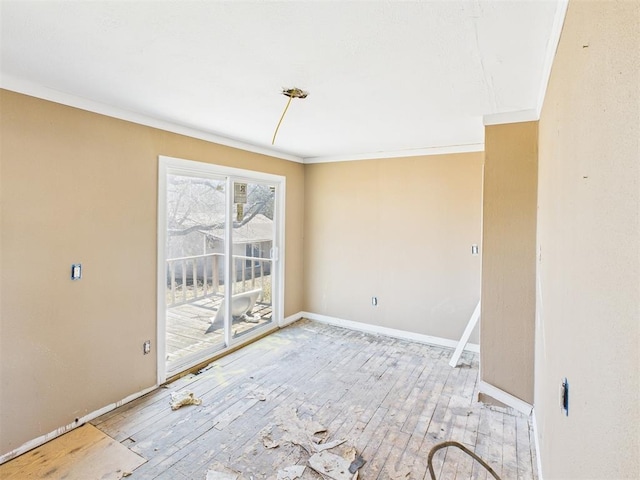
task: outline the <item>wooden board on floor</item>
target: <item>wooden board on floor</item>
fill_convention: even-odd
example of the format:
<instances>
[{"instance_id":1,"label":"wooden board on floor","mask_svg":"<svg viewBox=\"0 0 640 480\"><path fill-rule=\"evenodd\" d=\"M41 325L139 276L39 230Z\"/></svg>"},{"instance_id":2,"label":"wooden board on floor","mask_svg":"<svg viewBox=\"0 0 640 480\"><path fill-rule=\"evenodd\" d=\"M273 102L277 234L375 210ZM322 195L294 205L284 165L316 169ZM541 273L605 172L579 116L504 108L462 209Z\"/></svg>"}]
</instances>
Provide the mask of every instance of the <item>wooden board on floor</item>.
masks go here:
<instances>
[{"instance_id":1,"label":"wooden board on floor","mask_svg":"<svg viewBox=\"0 0 640 480\"><path fill-rule=\"evenodd\" d=\"M130 473L146 461L146 460L103 433L92 425L87 424L65 434L0 466L0 478L7 480L51 479L82 480L92 479L113 480L123 478L124 474Z\"/></svg>"}]
</instances>

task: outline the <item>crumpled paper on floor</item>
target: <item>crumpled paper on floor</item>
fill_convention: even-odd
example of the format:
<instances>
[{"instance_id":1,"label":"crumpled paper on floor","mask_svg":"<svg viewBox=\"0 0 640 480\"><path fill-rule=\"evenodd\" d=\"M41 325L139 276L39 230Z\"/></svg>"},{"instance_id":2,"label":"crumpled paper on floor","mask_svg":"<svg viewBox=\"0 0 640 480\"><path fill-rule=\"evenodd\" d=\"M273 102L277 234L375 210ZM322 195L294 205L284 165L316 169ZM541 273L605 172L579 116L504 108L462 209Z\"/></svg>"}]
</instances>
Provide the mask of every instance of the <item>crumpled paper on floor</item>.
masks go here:
<instances>
[{"instance_id":1,"label":"crumpled paper on floor","mask_svg":"<svg viewBox=\"0 0 640 480\"><path fill-rule=\"evenodd\" d=\"M304 472L306 467L303 465L296 465L294 466L290 466L283 469L279 470L277 476L277 480L295 480L301 477Z\"/></svg>"},{"instance_id":2,"label":"crumpled paper on floor","mask_svg":"<svg viewBox=\"0 0 640 480\"><path fill-rule=\"evenodd\" d=\"M187 390L183 390L178 392L171 392L171 409L176 410L183 406L188 405L202 405L202 400L194 396L193 392Z\"/></svg>"}]
</instances>

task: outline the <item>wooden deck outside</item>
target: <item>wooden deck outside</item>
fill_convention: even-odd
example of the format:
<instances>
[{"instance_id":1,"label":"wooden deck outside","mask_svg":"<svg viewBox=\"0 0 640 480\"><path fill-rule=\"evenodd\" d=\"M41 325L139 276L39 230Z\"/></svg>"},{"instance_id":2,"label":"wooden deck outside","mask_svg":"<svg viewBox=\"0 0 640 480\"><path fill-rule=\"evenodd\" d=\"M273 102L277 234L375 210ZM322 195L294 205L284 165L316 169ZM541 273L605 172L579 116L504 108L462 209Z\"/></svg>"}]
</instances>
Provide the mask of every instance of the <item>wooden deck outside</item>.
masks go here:
<instances>
[{"instance_id":1,"label":"wooden deck outside","mask_svg":"<svg viewBox=\"0 0 640 480\"><path fill-rule=\"evenodd\" d=\"M189 303L167 308L166 341L167 361L171 363L181 359L185 356L211 346L224 346L224 338L222 329L205 334L223 299L223 295L218 295L195 300ZM272 317L272 309L270 305L257 303L250 314L261 318L256 322L236 320L232 323L233 335L237 336L245 334L271 321Z\"/></svg>"},{"instance_id":2,"label":"wooden deck outside","mask_svg":"<svg viewBox=\"0 0 640 480\"><path fill-rule=\"evenodd\" d=\"M224 357L214 362L197 374L189 375L92 421L99 429L144 458L146 462L132 472L131 479L205 479L210 469L231 472L240 480L275 479L281 469L294 465L306 466L301 480L322 479L307 466L314 433L326 442L344 438L346 442L328 451L338 455L347 455L353 448L367 461L359 471L359 478L367 480L407 480L428 479L427 454L434 445L446 440L458 440L485 459L503 479L537 479L531 419L507 408L490 407L477 402L478 355L464 352L459 368L451 368L448 363L452 350L380 336L376 336L302 320ZM451 448L436 455L435 466L438 480L487 479L487 472L458 450ZM170 392L188 389L203 401L200 406L185 406L173 412L170 408Z\"/></svg>"}]
</instances>

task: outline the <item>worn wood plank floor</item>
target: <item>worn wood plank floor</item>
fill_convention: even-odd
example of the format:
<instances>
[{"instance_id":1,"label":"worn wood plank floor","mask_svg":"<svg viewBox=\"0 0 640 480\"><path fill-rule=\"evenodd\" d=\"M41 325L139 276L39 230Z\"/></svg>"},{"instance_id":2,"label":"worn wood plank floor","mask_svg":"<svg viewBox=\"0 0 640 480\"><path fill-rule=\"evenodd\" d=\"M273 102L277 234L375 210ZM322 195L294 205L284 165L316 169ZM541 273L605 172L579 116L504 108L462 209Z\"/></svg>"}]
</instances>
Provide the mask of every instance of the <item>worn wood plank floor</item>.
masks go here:
<instances>
[{"instance_id":1,"label":"worn wood plank floor","mask_svg":"<svg viewBox=\"0 0 640 480\"><path fill-rule=\"evenodd\" d=\"M91 423L147 460L129 479L205 479L210 468L227 468L240 473L242 479L275 479L279 470L290 465L306 465L309 457L311 425L322 424L326 429L324 442L346 438L345 443L328 451L342 456L353 447L367 461L359 472L359 479L429 479L426 456L433 445L449 439L461 442L483 457L503 479L537 479L531 420L510 409L487 406L474 401L477 397L478 355L464 352L459 369L447 366L452 350L380 336L376 336L302 320L213 363L196 375L190 375L107 414ZM456 448L439 451L434 462L438 479L487 479L486 471ZM202 405L170 410L170 392L187 389L202 399ZM302 480L322 478L307 467Z\"/></svg>"}]
</instances>

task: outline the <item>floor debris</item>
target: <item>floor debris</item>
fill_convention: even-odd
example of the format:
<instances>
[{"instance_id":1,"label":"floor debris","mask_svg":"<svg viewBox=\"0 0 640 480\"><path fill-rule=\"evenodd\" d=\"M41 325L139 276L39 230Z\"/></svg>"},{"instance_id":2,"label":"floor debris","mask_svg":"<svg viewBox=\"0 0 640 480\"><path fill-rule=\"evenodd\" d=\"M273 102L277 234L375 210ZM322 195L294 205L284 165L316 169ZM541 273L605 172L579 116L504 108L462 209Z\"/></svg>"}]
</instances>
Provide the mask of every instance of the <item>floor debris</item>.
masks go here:
<instances>
[{"instance_id":1,"label":"floor debris","mask_svg":"<svg viewBox=\"0 0 640 480\"><path fill-rule=\"evenodd\" d=\"M352 480L353 474L349 472L350 462L342 457L325 451L314 454L310 457L308 461L311 468L322 475L334 480Z\"/></svg>"},{"instance_id":2,"label":"floor debris","mask_svg":"<svg viewBox=\"0 0 640 480\"><path fill-rule=\"evenodd\" d=\"M183 390L178 392L171 392L171 409L176 410L183 406L188 405L202 405L202 400L194 396L193 392L187 390Z\"/></svg>"},{"instance_id":3,"label":"floor debris","mask_svg":"<svg viewBox=\"0 0 640 480\"><path fill-rule=\"evenodd\" d=\"M251 399L255 399L259 401L266 401L267 397L265 393L260 391L256 391L256 392L249 393L246 398Z\"/></svg>"},{"instance_id":4,"label":"floor debris","mask_svg":"<svg viewBox=\"0 0 640 480\"><path fill-rule=\"evenodd\" d=\"M215 463L209 467L206 476L206 480L238 480L240 474L218 463Z\"/></svg>"},{"instance_id":5,"label":"floor debris","mask_svg":"<svg viewBox=\"0 0 640 480\"><path fill-rule=\"evenodd\" d=\"M209 470L206 476L206 480L236 480L238 479L238 475L233 473L221 472L213 470Z\"/></svg>"},{"instance_id":6,"label":"floor debris","mask_svg":"<svg viewBox=\"0 0 640 480\"><path fill-rule=\"evenodd\" d=\"M343 453L343 458L344 458L349 461L352 462L356 459L357 453L356 449L352 446L349 446Z\"/></svg>"},{"instance_id":7,"label":"floor debris","mask_svg":"<svg viewBox=\"0 0 640 480\"><path fill-rule=\"evenodd\" d=\"M296 480L302 476L306 468L304 465L296 465L294 466L290 466L285 468L278 471L277 480Z\"/></svg>"},{"instance_id":8,"label":"floor debris","mask_svg":"<svg viewBox=\"0 0 640 480\"><path fill-rule=\"evenodd\" d=\"M357 472L366 462L361 455L356 455L355 459L352 461L349 467L349 472L353 474Z\"/></svg>"},{"instance_id":9,"label":"floor debris","mask_svg":"<svg viewBox=\"0 0 640 480\"><path fill-rule=\"evenodd\" d=\"M297 409L286 409L277 413L276 416L278 423L270 427L277 426L282 432L281 443L288 443L299 446L311 455L315 450L315 445L319 444L325 440L328 429L313 419L301 419L298 415Z\"/></svg>"},{"instance_id":10,"label":"floor debris","mask_svg":"<svg viewBox=\"0 0 640 480\"><path fill-rule=\"evenodd\" d=\"M346 443L347 439L338 439L327 441L328 431L326 427L311 417L301 418L297 409L283 409L275 413L276 422L265 427L260 433L261 440L265 448L270 449L279 446L293 445L300 447L303 457L308 457L308 465L314 471L331 480L355 480L358 476L358 469L364 465L365 461L352 445L342 449L343 457L327 451ZM278 480L292 480L299 477L286 477L289 473L286 469L278 472ZM300 471L300 476L304 471L304 466Z\"/></svg>"},{"instance_id":11,"label":"floor debris","mask_svg":"<svg viewBox=\"0 0 640 480\"><path fill-rule=\"evenodd\" d=\"M346 439L341 439L330 442L324 443L312 443L312 447L315 451L316 452L320 452L334 448L346 442Z\"/></svg>"},{"instance_id":12,"label":"floor debris","mask_svg":"<svg viewBox=\"0 0 640 480\"><path fill-rule=\"evenodd\" d=\"M262 438L262 442L265 448L269 449L273 449L279 447L279 443L275 441L271 438L270 434L266 433L268 434L263 434Z\"/></svg>"}]
</instances>

